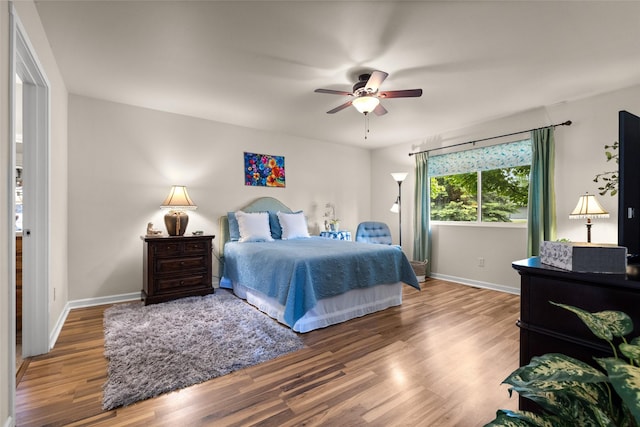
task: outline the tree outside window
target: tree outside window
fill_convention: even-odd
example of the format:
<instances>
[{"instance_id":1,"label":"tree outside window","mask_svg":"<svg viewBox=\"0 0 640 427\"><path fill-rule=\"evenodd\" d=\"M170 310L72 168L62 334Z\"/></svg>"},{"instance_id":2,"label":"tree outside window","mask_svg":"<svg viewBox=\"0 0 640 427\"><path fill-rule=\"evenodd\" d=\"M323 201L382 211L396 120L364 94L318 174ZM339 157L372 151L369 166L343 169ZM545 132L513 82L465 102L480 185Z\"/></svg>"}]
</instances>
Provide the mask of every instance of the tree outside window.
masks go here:
<instances>
[{"instance_id":1,"label":"tree outside window","mask_svg":"<svg viewBox=\"0 0 640 427\"><path fill-rule=\"evenodd\" d=\"M431 220L440 221L479 222L526 222L527 216L528 193L530 165L526 165L465 173L431 177Z\"/></svg>"}]
</instances>

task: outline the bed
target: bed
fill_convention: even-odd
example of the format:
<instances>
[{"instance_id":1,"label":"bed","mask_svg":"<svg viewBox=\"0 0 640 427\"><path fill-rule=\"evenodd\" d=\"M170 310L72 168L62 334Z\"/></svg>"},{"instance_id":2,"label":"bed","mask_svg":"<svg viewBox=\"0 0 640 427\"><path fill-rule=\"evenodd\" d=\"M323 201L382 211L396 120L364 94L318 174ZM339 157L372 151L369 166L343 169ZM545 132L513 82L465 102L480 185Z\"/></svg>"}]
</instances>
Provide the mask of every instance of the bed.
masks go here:
<instances>
[{"instance_id":1,"label":"bed","mask_svg":"<svg viewBox=\"0 0 640 427\"><path fill-rule=\"evenodd\" d=\"M334 240L308 234L306 220L302 211L295 212L275 198L266 197L258 199L237 211L220 218L220 231L221 287L231 289L238 296L276 320L301 333L325 327L401 304L404 284L420 289L418 281L408 260L400 248L396 246Z\"/></svg>"}]
</instances>

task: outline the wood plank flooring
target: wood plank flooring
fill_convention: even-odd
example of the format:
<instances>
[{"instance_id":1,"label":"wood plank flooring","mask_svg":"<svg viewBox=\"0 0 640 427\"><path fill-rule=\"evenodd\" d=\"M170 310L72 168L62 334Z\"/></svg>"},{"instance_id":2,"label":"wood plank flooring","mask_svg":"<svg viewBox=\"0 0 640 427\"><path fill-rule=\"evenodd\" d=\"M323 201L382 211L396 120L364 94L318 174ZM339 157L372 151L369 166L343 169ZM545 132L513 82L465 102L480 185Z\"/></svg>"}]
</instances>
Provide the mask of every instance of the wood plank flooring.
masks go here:
<instances>
[{"instance_id":1,"label":"wood plank flooring","mask_svg":"<svg viewBox=\"0 0 640 427\"><path fill-rule=\"evenodd\" d=\"M519 296L428 279L420 292L405 286L403 305L327 328L302 334L306 348L272 361L126 407L104 412L101 407L102 386L106 379L107 363L103 356L102 316L105 306L73 310L69 315L55 347L49 354L32 358L17 388L17 426L254 426L480 426L494 418L497 408L517 409L517 397L509 398L507 387L500 382L518 366L519 332L515 324L519 314Z\"/></svg>"}]
</instances>

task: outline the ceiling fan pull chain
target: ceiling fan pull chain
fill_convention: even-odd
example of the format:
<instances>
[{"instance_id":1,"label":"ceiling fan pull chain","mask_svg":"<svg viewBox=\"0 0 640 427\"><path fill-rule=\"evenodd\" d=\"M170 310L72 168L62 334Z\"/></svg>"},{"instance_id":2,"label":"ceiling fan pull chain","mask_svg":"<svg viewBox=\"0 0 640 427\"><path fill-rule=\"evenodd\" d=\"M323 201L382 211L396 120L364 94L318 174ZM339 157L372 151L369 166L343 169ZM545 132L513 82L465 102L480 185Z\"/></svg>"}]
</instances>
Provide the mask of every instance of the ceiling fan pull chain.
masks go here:
<instances>
[{"instance_id":1,"label":"ceiling fan pull chain","mask_svg":"<svg viewBox=\"0 0 640 427\"><path fill-rule=\"evenodd\" d=\"M368 139L369 127L369 119L368 114L364 114L365 119L364 138L366 140Z\"/></svg>"}]
</instances>

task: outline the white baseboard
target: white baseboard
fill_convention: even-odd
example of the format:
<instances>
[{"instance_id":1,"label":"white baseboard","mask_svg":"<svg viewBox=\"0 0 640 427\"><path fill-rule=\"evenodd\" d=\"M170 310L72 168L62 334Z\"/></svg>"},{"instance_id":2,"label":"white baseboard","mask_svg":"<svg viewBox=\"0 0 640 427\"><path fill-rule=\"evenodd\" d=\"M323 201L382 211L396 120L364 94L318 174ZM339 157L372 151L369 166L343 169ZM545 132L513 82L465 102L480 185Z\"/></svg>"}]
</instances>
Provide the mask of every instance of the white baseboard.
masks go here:
<instances>
[{"instance_id":1,"label":"white baseboard","mask_svg":"<svg viewBox=\"0 0 640 427\"><path fill-rule=\"evenodd\" d=\"M486 282L479 281L436 273L431 273L430 277L434 278L453 282L469 286L493 290L517 295L520 295L520 288L515 288L507 286Z\"/></svg>"},{"instance_id":2,"label":"white baseboard","mask_svg":"<svg viewBox=\"0 0 640 427\"><path fill-rule=\"evenodd\" d=\"M71 309L90 307L94 306L141 300L141 292L134 292L134 293L114 295L112 296L92 298L68 301L63 311L59 317L54 328L51 333L49 339L49 348L52 349L56 342L68 315Z\"/></svg>"}]
</instances>

